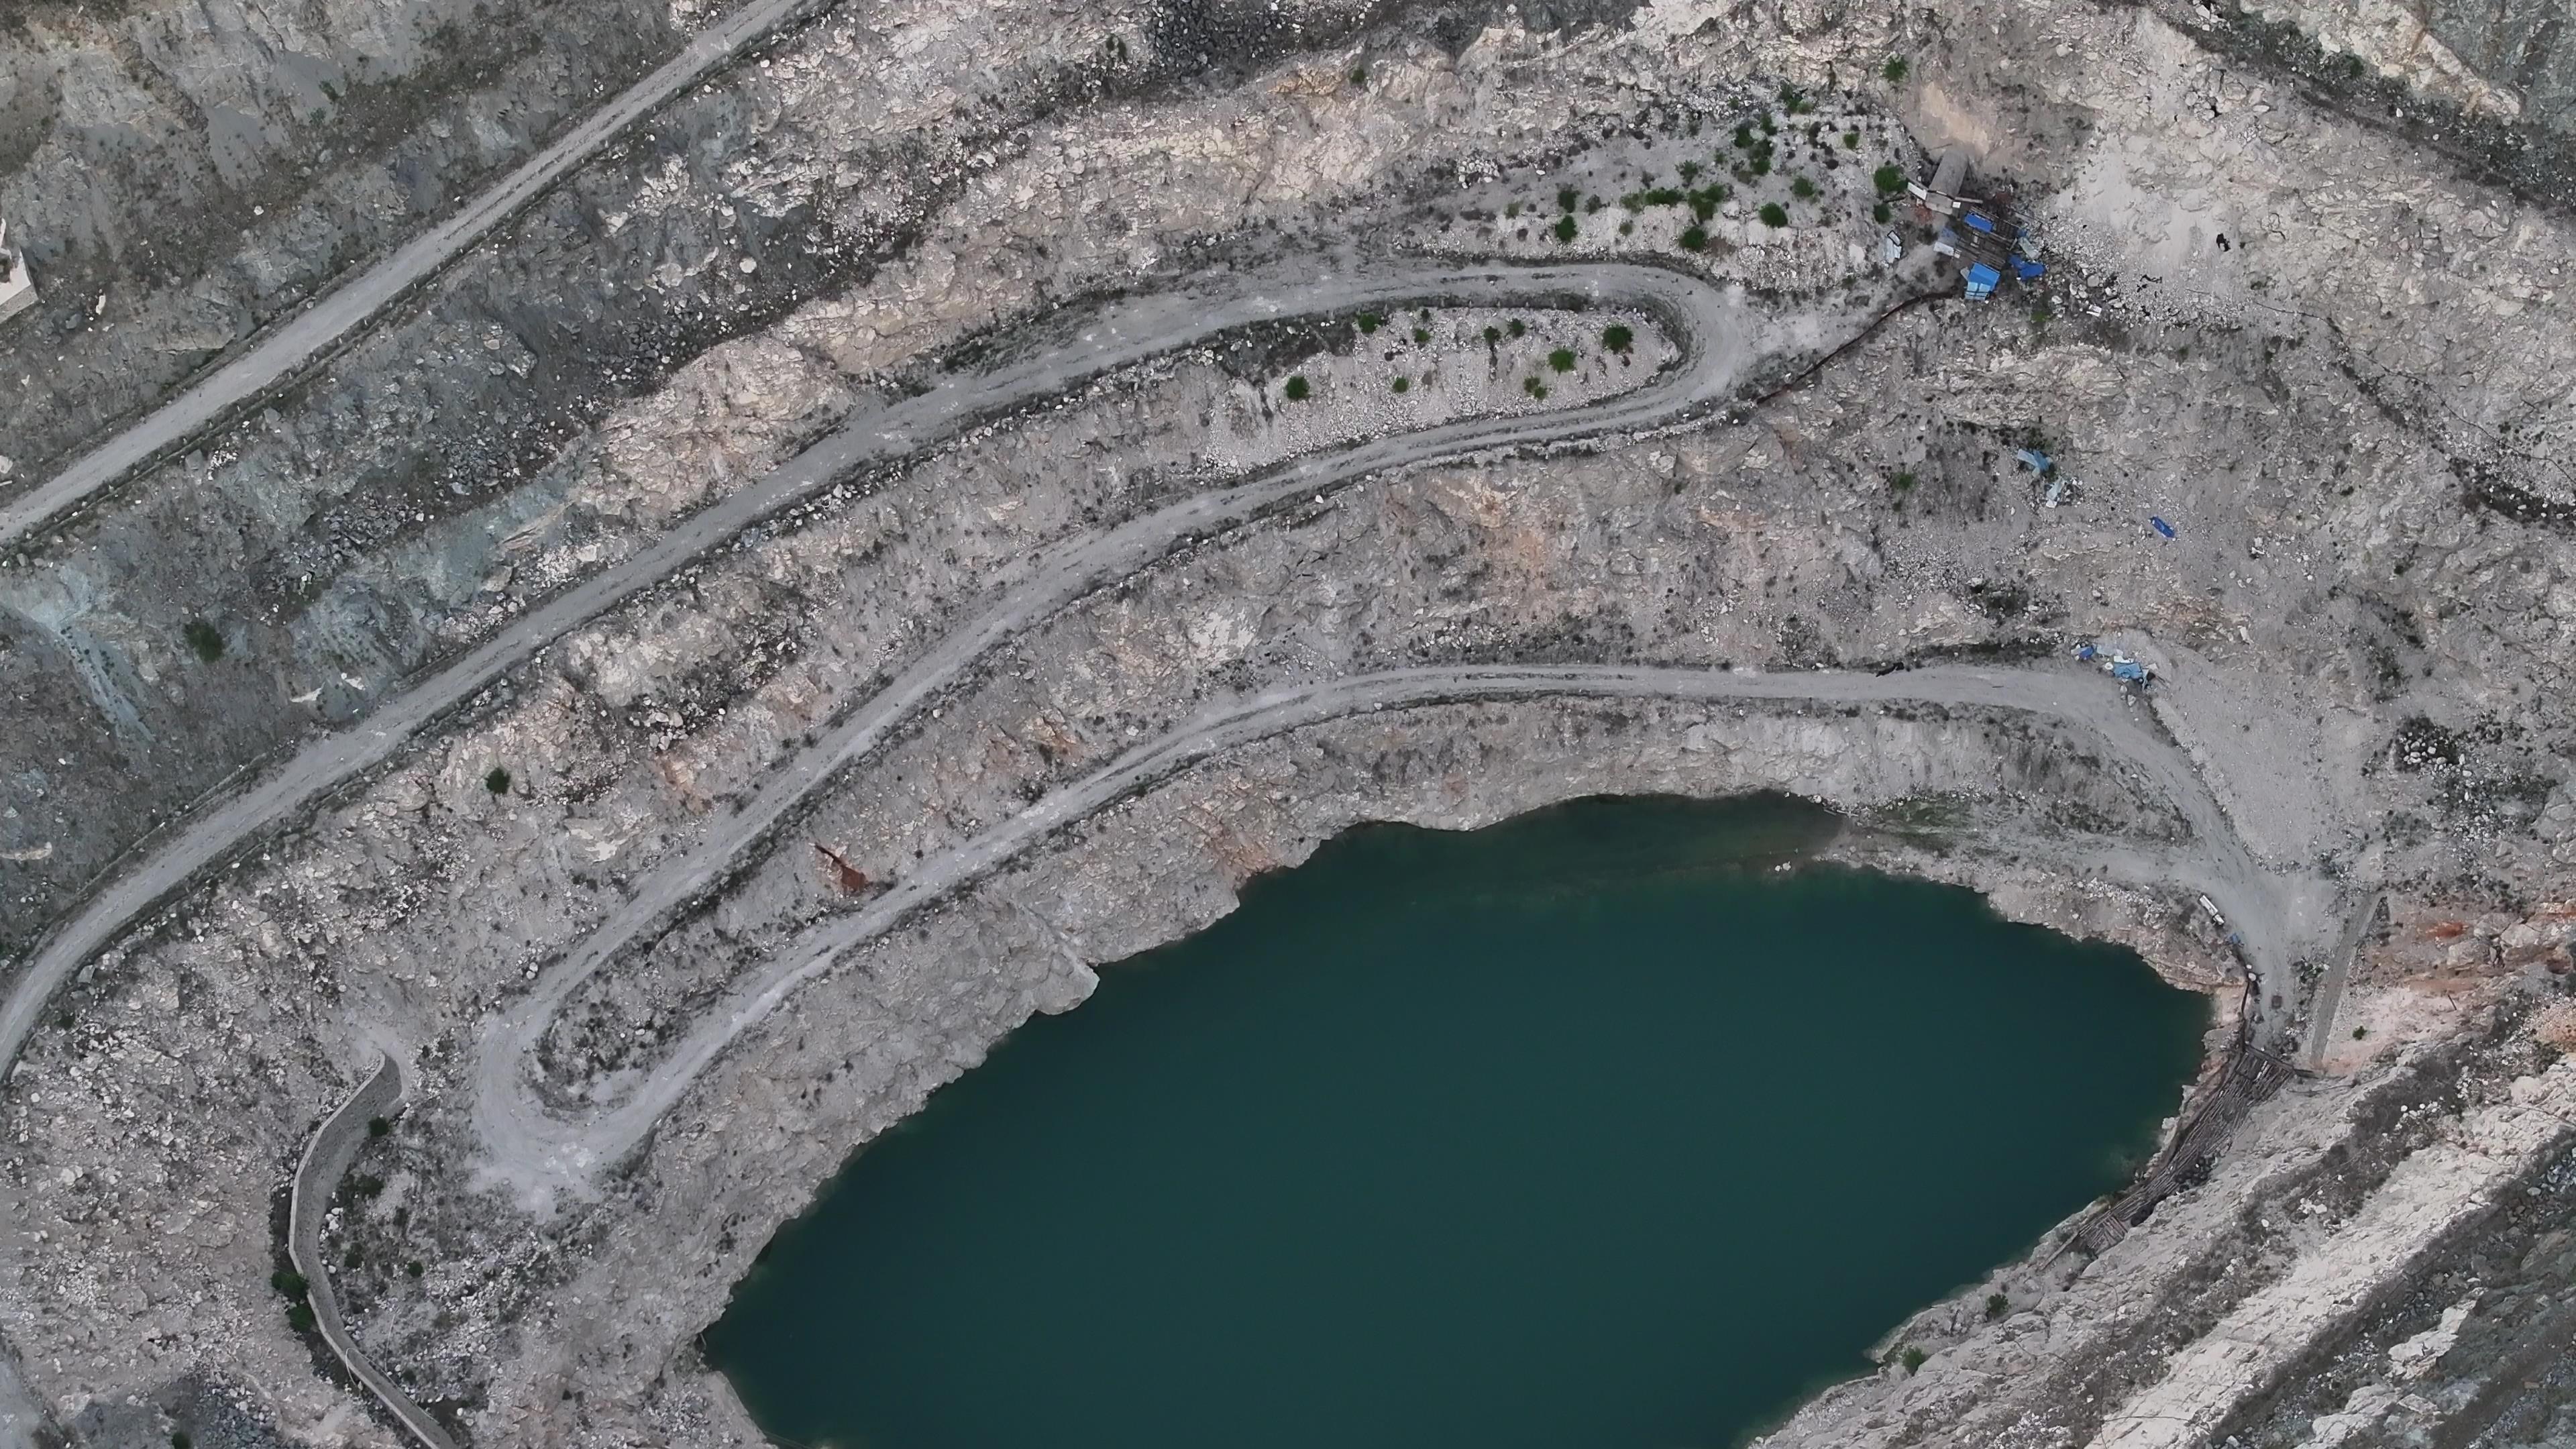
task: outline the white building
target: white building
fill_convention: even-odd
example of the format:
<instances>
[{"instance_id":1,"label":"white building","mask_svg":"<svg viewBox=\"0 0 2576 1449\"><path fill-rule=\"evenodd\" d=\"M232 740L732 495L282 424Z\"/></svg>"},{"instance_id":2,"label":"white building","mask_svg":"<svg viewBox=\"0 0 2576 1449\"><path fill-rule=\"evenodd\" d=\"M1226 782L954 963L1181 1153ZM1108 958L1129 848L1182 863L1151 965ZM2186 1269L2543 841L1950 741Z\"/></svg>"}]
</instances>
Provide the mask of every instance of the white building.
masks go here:
<instances>
[{"instance_id":1,"label":"white building","mask_svg":"<svg viewBox=\"0 0 2576 1449\"><path fill-rule=\"evenodd\" d=\"M36 292L30 271L22 254L7 245L5 221L0 221L0 323L4 323L35 304Z\"/></svg>"}]
</instances>

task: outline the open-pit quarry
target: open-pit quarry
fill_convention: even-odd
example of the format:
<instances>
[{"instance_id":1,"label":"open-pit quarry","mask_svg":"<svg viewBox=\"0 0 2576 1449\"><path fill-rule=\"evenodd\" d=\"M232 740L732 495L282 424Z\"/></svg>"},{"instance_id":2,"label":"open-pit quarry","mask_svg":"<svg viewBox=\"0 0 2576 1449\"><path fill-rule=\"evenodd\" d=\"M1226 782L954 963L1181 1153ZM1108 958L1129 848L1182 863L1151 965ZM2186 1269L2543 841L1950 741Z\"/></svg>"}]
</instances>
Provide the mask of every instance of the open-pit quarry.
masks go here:
<instances>
[{"instance_id":1,"label":"open-pit quarry","mask_svg":"<svg viewBox=\"0 0 2576 1449\"><path fill-rule=\"evenodd\" d=\"M2576 1445L2576 399L2576 40L2549 4L1828 3L875 3L23 0L0 14L0 204L15 291L0 347L0 1446L599 1446L768 1442L701 1342L766 1247L848 1161L1036 1016L1079 1010L1109 965L1207 929L1252 881L1371 821L1468 830L1586 797L1787 795L1832 812L1816 861L1969 888L2007 919L2126 948L2209 1005L2198 1075L2127 1182L1916 1311L1760 1437L1775 1449Z\"/></svg>"}]
</instances>

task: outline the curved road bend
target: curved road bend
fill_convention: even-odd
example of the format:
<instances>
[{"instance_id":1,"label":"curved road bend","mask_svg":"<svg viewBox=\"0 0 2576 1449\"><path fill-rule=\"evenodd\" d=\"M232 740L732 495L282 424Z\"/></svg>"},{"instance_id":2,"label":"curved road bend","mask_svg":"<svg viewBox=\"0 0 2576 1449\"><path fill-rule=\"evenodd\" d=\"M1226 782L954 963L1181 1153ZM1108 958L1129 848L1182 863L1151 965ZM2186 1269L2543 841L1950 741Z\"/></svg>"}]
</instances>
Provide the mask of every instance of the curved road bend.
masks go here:
<instances>
[{"instance_id":1,"label":"curved road bend","mask_svg":"<svg viewBox=\"0 0 2576 1449\"><path fill-rule=\"evenodd\" d=\"M369 268L343 281L250 347L104 444L78 458L40 485L0 505L0 549L7 549L151 460L177 448L328 352L392 301L438 271L631 124L698 81L749 43L792 17L815 0L755 0L691 39L676 56L591 113L560 137L454 212Z\"/></svg>"},{"instance_id":2,"label":"curved road bend","mask_svg":"<svg viewBox=\"0 0 2576 1449\"><path fill-rule=\"evenodd\" d=\"M1564 414L1462 420L1390 438L1372 439L1299 458L1232 487L1211 491L1038 553L1015 568L1016 579L979 614L946 633L857 708L769 771L739 808L726 812L701 835L629 884L630 894L544 973L534 993L549 1016L566 995L731 872L806 800L954 685L990 653L1090 593L1130 578L1191 539L1212 536L1363 478L1429 459L1562 437ZM1583 411L1586 431L1650 428L1731 394L1749 360L1738 335L1714 312L1681 329L1682 365Z\"/></svg>"},{"instance_id":3,"label":"curved road bend","mask_svg":"<svg viewBox=\"0 0 2576 1449\"><path fill-rule=\"evenodd\" d=\"M628 1153L730 1043L842 956L1010 861L1056 830L1078 823L1133 793L1217 754L1292 730L1364 712L1454 701L1552 697L1944 704L2036 713L2091 731L2160 790L2191 825L2198 853L2177 882L2221 901L2246 934L2249 953L2268 969L2283 952L2272 888L2180 747L2148 728L2122 692L2087 670L1940 665L1889 676L1840 672L1735 673L1723 671L1606 665L1557 667L1463 666L1399 670L1275 688L1207 712L1039 801L1007 822L928 861L866 907L813 924L717 1006L615 1107L580 1119L553 1115L531 1096L521 1067L563 994L549 981L487 1029L477 1065L475 1119L489 1157L483 1170L540 1201L556 1190L578 1190L590 1173Z\"/></svg>"},{"instance_id":4,"label":"curved road bend","mask_svg":"<svg viewBox=\"0 0 2576 1449\"><path fill-rule=\"evenodd\" d=\"M294 1270L306 1280L307 1302L313 1311L318 1332L342 1363L426 1449L458 1449L446 1431L367 1358L345 1326L328 1265L320 1251L319 1232L331 1198L365 1140L370 1119L390 1115L402 1095L402 1078L394 1056L385 1053L377 1070L316 1130L300 1160L290 1190L287 1248Z\"/></svg>"},{"instance_id":5,"label":"curved road bend","mask_svg":"<svg viewBox=\"0 0 2576 1449\"><path fill-rule=\"evenodd\" d=\"M122 930L248 840L394 755L418 728L475 695L546 644L680 569L757 521L861 469L907 458L979 421L1053 397L1100 375L1252 323L1410 301L1455 305L1539 305L1569 295L1651 311L1673 329L1685 362L1644 389L1564 412L1457 424L1373 445L1377 467L1395 467L1480 448L1490 440L1544 442L1680 420L1736 370L1736 351L1712 344L1735 316L1723 293L1704 281L1654 267L1615 263L1457 268L1422 262L1389 262L1352 277L1309 266L1242 275L1220 289L1189 289L1133 299L1106 308L1064 345L990 370L945 378L924 392L853 420L755 482L681 520L634 555L533 608L488 640L382 702L366 719L318 737L279 767L202 810L91 897L29 956L0 1003L0 1081L60 983Z\"/></svg>"}]
</instances>

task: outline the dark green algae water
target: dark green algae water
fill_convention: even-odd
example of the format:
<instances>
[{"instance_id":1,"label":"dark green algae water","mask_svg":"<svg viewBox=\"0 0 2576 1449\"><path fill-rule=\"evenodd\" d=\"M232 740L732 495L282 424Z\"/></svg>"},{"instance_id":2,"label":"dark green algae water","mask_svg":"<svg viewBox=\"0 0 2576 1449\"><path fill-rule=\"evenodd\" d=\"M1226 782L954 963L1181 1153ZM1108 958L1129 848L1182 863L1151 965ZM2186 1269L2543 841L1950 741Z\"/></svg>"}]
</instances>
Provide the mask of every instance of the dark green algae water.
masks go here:
<instances>
[{"instance_id":1,"label":"dark green algae water","mask_svg":"<svg viewBox=\"0 0 2576 1449\"><path fill-rule=\"evenodd\" d=\"M1773 868L1832 834L1833 817L1781 798L1584 800L1469 834L1370 826L1331 842L1302 867L1253 883L1238 911L1201 934L1109 969L1089 1004L1027 1025L911 1120L855 1157L807 1215L782 1230L704 1343L764 1427L782 1443L907 1449L1659 1449L1739 1443L1827 1381L1868 1370L1867 1348L1906 1315L1985 1273L2126 1175L2194 1068L2206 1009L2126 952L1999 921L1968 891L1833 867Z\"/></svg>"}]
</instances>

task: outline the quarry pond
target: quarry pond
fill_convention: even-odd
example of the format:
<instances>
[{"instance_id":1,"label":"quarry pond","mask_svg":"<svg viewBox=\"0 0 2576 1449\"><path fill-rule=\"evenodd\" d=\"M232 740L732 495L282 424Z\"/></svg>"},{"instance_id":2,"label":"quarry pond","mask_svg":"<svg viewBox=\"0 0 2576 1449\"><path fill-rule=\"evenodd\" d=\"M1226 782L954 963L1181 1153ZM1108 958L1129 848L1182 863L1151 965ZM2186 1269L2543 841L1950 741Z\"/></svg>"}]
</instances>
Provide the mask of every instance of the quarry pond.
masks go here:
<instances>
[{"instance_id":1,"label":"quarry pond","mask_svg":"<svg viewBox=\"0 0 2576 1449\"><path fill-rule=\"evenodd\" d=\"M1671 1449L1738 1444L1826 1382L1871 1370L1870 1349L1908 1314L1981 1277L2127 1175L2193 1073L2207 1010L2128 952L2001 921L1968 891L1814 862L1838 823L1813 806L1768 798L1583 800L1466 834L1372 825L1330 842L1303 866L1252 883L1238 911L1196 936L1103 970L1098 993L1075 1012L1031 1022L908 1121L861 1152L764 1254L703 1343L774 1441L894 1449L1369 1449L1472 1443L1482 1449Z\"/></svg>"}]
</instances>

